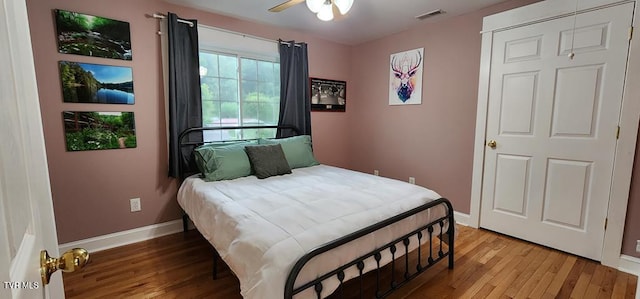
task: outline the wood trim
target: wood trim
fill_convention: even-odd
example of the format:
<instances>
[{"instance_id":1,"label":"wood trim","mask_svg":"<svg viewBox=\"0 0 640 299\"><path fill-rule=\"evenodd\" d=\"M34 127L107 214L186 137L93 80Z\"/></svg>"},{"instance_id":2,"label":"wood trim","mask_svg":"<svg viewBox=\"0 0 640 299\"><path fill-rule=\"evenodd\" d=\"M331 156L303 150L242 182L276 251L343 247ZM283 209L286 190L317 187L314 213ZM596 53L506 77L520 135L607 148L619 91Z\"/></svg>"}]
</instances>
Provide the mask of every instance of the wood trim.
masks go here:
<instances>
[{"instance_id":1,"label":"wood trim","mask_svg":"<svg viewBox=\"0 0 640 299\"><path fill-rule=\"evenodd\" d=\"M640 258L635 257L626 255L621 255L618 270L627 273L640 277Z\"/></svg>"},{"instance_id":2,"label":"wood trim","mask_svg":"<svg viewBox=\"0 0 640 299\"><path fill-rule=\"evenodd\" d=\"M491 67L492 46L493 32L482 34L481 58L480 67L477 110L474 155L472 175L470 214L469 224L471 227L478 228L480 223L480 209L482 193L484 166L484 160L486 136L486 129L489 95L489 83Z\"/></svg>"},{"instance_id":3,"label":"wood trim","mask_svg":"<svg viewBox=\"0 0 640 299\"><path fill-rule=\"evenodd\" d=\"M619 259L619 263L618 270L622 272L628 273L634 275L639 278L636 282L636 298L640 298L640 258L625 255L621 255Z\"/></svg>"},{"instance_id":4,"label":"wood trim","mask_svg":"<svg viewBox=\"0 0 640 299\"><path fill-rule=\"evenodd\" d=\"M524 26L534 23L542 22L562 17L573 14L576 8L576 2L572 1L543 1L485 17L483 23L482 33L493 31L505 30L510 28ZM606 7L614 6L635 1L636 0L582 0L577 3L578 13Z\"/></svg>"},{"instance_id":5,"label":"wood trim","mask_svg":"<svg viewBox=\"0 0 640 299\"><path fill-rule=\"evenodd\" d=\"M469 226L470 219L470 215L469 214L465 214L460 212L454 211L454 216L455 222L459 225L465 226Z\"/></svg>"},{"instance_id":6,"label":"wood trim","mask_svg":"<svg viewBox=\"0 0 640 299\"><path fill-rule=\"evenodd\" d=\"M616 268L620 260L620 255L622 248L629 195L631 184L631 179L634 163L640 111L640 102L636 99L640 98L640 86L628 82L640 82L640 44L631 42L629 52L621 112L619 125L620 131L615 157L611 191L608 214L608 226L604 238L602 264ZM632 23L635 27L639 20L637 3Z\"/></svg>"},{"instance_id":7,"label":"wood trim","mask_svg":"<svg viewBox=\"0 0 640 299\"><path fill-rule=\"evenodd\" d=\"M109 234L72 242L61 244L59 246L60 253L70 249L78 247L86 249L91 253L97 252L117 247L157 238L163 236L180 232L183 230L181 219L172 221L146 226L129 230ZM191 224L190 228L194 228Z\"/></svg>"}]
</instances>

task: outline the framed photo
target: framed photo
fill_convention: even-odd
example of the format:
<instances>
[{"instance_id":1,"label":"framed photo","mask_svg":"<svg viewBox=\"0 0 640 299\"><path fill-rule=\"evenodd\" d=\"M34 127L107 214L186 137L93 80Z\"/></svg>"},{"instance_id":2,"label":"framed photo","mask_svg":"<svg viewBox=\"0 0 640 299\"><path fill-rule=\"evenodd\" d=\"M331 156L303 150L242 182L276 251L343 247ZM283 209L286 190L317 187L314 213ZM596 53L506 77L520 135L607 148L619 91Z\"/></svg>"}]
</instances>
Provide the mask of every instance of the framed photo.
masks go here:
<instances>
[{"instance_id":1,"label":"framed photo","mask_svg":"<svg viewBox=\"0 0 640 299\"><path fill-rule=\"evenodd\" d=\"M342 81L314 78L310 78L311 98L311 111L335 111L344 112L346 109L346 81Z\"/></svg>"},{"instance_id":2,"label":"framed photo","mask_svg":"<svg viewBox=\"0 0 640 299\"><path fill-rule=\"evenodd\" d=\"M134 112L87 112L63 111L63 117L66 145L67 151L78 151L95 150L112 149L133 148L137 147L137 141L135 127Z\"/></svg>"},{"instance_id":3,"label":"framed photo","mask_svg":"<svg viewBox=\"0 0 640 299\"><path fill-rule=\"evenodd\" d=\"M129 23L97 16L62 10L54 10L58 42L58 52L65 54L73 54L98 57L128 60L132 60L130 29Z\"/></svg>"},{"instance_id":4,"label":"framed photo","mask_svg":"<svg viewBox=\"0 0 640 299\"><path fill-rule=\"evenodd\" d=\"M59 68L64 102L79 103L125 104L134 104L135 102L133 87L132 68L128 67L83 63L64 61L59 61Z\"/></svg>"},{"instance_id":5,"label":"framed photo","mask_svg":"<svg viewBox=\"0 0 640 299\"><path fill-rule=\"evenodd\" d=\"M422 96L423 67L424 47L412 50L391 54L389 68L390 73L389 78L389 105L402 105L421 104Z\"/></svg>"}]
</instances>

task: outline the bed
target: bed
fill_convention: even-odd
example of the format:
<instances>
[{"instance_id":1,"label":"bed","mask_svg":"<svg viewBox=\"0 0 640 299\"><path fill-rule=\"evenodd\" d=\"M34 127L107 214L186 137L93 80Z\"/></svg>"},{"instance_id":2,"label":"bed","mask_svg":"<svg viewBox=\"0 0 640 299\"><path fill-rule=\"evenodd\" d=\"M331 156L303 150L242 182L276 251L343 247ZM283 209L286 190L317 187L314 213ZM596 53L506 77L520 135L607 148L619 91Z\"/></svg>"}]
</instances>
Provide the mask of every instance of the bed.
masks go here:
<instances>
[{"instance_id":1,"label":"bed","mask_svg":"<svg viewBox=\"0 0 640 299\"><path fill-rule=\"evenodd\" d=\"M240 280L241 293L244 298L324 298L341 289L342 285L352 278L362 277L366 272L376 272L375 298L383 298L439 261L448 260L448 267L453 269L454 227L453 209L450 203L432 190L399 181L330 166L312 163L303 167L291 167L291 173L260 179L257 168L255 174L235 178L209 181L199 173L184 178L178 193L178 202L185 213L185 231L188 216L198 230L213 246L219 256ZM195 128L184 132L180 140L184 147L196 147L198 142L186 141L185 135L209 130L223 130L231 128ZM391 267L391 279L383 284L378 273L385 267ZM417 262L410 265L409 252L417 252ZM290 152L284 151L287 161L292 161ZM277 148L288 149L284 145L287 139Z\"/></svg>"}]
</instances>

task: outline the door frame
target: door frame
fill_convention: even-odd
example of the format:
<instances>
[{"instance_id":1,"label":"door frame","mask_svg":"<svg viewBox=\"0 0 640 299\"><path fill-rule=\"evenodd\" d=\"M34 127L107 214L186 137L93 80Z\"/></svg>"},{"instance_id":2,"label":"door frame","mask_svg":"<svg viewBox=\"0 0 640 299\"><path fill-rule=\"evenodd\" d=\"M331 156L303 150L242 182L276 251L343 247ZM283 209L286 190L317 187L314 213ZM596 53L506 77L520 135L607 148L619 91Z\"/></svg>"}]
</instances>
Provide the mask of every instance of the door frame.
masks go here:
<instances>
[{"instance_id":1,"label":"door frame","mask_svg":"<svg viewBox=\"0 0 640 299\"><path fill-rule=\"evenodd\" d=\"M469 225L478 229L480 222L480 211L483 181L487 115L488 109L493 32L500 31L573 15L575 8L575 1L552 1L548 0L485 17L483 23L481 56L476 125ZM623 92L622 108L620 118L620 131L616 149L612 184L607 215L608 221L605 231L601 264L615 268L619 267L624 229L638 132L640 109L640 101L633 101L640 97L640 86L631 84L625 84ZM625 82L640 82L640 44L631 40L627 64ZM578 11L586 11L628 3L632 3L636 0L617 1L613 0L579 0L578 5ZM639 8L636 3L632 24L637 24Z\"/></svg>"}]
</instances>

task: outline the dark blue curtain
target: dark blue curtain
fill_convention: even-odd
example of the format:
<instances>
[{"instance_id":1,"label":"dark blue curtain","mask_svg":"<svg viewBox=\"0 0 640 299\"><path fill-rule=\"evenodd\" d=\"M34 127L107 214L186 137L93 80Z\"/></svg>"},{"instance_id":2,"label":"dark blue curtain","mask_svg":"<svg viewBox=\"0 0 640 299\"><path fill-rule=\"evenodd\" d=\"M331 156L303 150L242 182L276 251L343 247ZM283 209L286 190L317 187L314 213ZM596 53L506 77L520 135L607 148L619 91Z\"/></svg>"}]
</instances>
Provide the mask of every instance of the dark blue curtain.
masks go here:
<instances>
[{"instance_id":1,"label":"dark blue curtain","mask_svg":"<svg viewBox=\"0 0 640 299\"><path fill-rule=\"evenodd\" d=\"M308 64L307 43L296 43L293 41L280 41L279 42L280 66L280 78L281 82L280 95L280 111L278 125L292 125L297 127L302 135L311 135L311 129L310 108L311 108ZM279 130L276 135L277 138L289 137L295 134L289 130Z\"/></svg>"},{"instance_id":2,"label":"dark blue curtain","mask_svg":"<svg viewBox=\"0 0 640 299\"><path fill-rule=\"evenodd\" d=\"M168 24L168 36L169 106L169 176L178 178L184 173L188 173L190 169L194 169L195 164L192 155L192 148L180 147L178 138L181 132L189 128L202 126L201 96L200 91L199 58L197 20L186 20L192 24L180 23L178 16L169 12L167 16ZM197 142L202 141L202 134L190 134L188 141Z\"/></svg>"}]
</instances>

